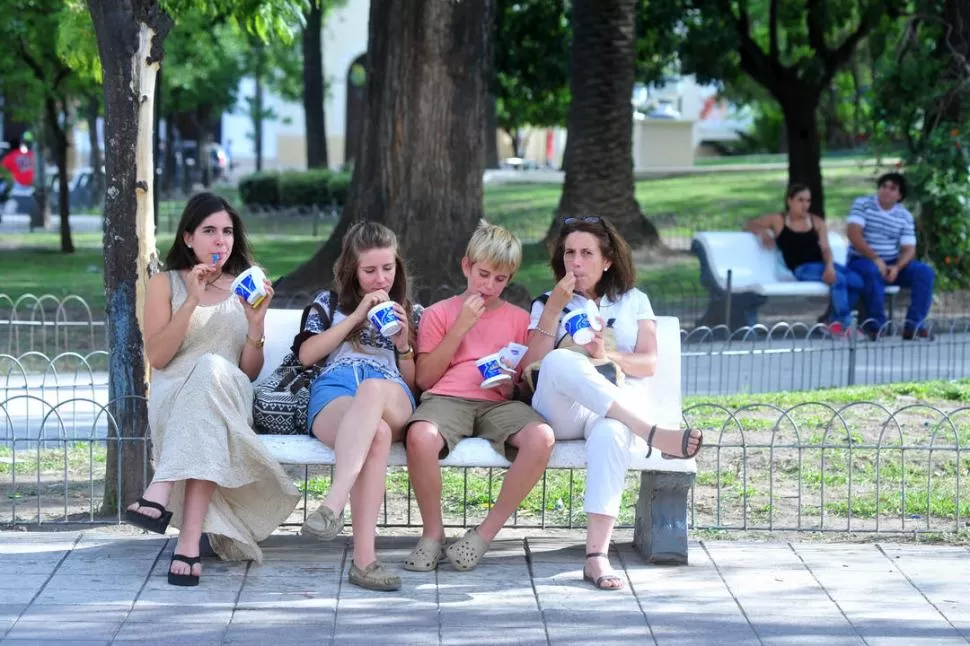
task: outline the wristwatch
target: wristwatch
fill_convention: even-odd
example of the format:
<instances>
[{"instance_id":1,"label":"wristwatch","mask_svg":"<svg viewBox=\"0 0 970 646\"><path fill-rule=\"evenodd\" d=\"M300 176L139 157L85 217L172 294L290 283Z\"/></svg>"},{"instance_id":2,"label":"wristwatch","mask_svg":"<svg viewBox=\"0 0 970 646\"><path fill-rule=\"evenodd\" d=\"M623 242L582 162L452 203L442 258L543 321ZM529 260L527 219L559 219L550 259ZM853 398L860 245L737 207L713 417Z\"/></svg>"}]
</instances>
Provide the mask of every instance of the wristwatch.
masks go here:
<instances>
[{"instance_id":1,"label":"wristwatch","mask_svg":"<svg viewBox=\"0 0 970 646\"><path fill-rule=\"evenodd\" d=\"M259 349L263 348L265 343L265 336L260 337L258 341L253 339L247 335L246 338L246 344L254 348Z\"/></svg>"},{"instance_id":2,"label":"wristwatch","mask_svg":"<svg viewBox=\"0 0 970 646\"><path fill-rule=\"evenodd\" d=\"M406 351L402 352L398 351L395 347L395 351L397 352L399 361L401 359L407 360L408 359L413 359L414 355L413 347L409 345Z\"/></svg>"}]
</instances>

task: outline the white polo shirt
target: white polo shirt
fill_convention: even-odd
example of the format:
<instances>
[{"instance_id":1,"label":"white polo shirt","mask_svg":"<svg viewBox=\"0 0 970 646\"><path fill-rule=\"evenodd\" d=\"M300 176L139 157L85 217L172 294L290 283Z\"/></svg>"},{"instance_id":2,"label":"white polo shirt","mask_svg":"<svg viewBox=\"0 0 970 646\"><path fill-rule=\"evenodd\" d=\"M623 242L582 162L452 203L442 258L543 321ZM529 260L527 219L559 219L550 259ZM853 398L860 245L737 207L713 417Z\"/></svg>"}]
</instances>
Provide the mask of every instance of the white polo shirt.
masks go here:
<instances>
[{"instance_id":1,"label":"white polo shirt","mask_svg":"<svg viewBox=\"0 0 970 646\"><path fill-rule=\"evenodd\" d=\"M599 307L602 317L613 328L617 343L617 350L624 352L631 352L635 351L639 329L639 322L643 320L655 320L656 318L647 294L634 287L620 296L616 301L612 301L605 294L602 298ZM532 304L529 330L537 328L545 305L537 299ZM588 299L575 292L565 308L570 311L584 307ZM561 314L559 321L556 342L567 334L562 320L566 317ZM550 291L545 293L548 298Z\"/></svg>"}]
</instances>

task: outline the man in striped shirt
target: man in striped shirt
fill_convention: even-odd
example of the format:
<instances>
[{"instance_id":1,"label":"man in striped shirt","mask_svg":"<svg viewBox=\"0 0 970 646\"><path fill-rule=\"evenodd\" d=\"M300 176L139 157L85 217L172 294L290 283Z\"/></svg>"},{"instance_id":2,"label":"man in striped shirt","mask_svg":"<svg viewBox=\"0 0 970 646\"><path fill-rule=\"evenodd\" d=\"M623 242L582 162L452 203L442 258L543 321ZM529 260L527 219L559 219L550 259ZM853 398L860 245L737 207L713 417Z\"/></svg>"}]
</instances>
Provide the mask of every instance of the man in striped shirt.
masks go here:
<instances>
[{"instance_id":1,"label":"man in striped shirt","mask_svg":"<svg viewBox=\"0 0 970 646\"><path fill-rule=\"evenodd\" d=\"M847 233L850 244L847 268L863 277L864 283L863 297L867 318L862 326L873 339L886 322L884 306L884 285L897 285L910 290L910 301L903 332L903 339L929 338L926 320L931 304L935 273L931 267L915 259L916 239L914 220L910 212L900 204L906 193L905 178L899 173L886 173L877 180L877 194L857 198L852 205L848 219Z\"/></svg>"}]
</instances>

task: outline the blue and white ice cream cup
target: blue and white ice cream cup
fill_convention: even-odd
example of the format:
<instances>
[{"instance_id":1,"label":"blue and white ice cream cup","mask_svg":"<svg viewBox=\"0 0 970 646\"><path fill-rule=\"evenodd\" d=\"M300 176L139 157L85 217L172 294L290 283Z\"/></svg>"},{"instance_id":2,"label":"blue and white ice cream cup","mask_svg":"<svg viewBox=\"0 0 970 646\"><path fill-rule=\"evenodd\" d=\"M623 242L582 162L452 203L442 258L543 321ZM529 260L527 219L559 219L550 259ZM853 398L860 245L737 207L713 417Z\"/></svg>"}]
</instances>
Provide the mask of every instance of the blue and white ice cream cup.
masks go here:
<instances>
[{"instance_id":1,"label":"blue and white ice cream cup","mask_svg":"<svg viewBox=\"0 0 970 646\"><path fill-rule=\"evenodd\" d=\"M394 311L394 303L391 301L386 301L371 308L368 312L368 318L384 337L389 337L401 331L402 327Z\"/></svg>"},{"instance_id":2,"label":"blue and white ice cream cup","mask_svg":"<svg viewBox=\"0 0 970 646\"><path fill-rule=\"evenodd\" d=\"M501 360L502 356L502 352L497 352L485 356L476 361L476 365L481 375L483 380L480 386L484 389L493 387L507 381L511 381L511 377L504 371Z\"/></svg>"},{"instance_id":3,"label":"blue and white ice cream cup","mask_svg":"<svg viewBox=\"0 0 970 646\"><path fill-rule=\"evenodd\" d=\"M576 343L580 345L584 345L590 343L594 338L594 331L588 313L585 309L580 309L573 311L564 318L564 325L567 333L571 335Z\"/></svg>"},{"instance_id":4,"label":"blue and white ice cream cup","mask_svg":"<svg viewBox=\"0 0 970 646\"><path fill-rule=\"evenodd\" d=\"M245 299L254 309L258 307L266 297L266 293L264 283L266 277L263 271L257 266L252 266L237 276L231 286L231 291Z\"/></svg>"}]
</instances>

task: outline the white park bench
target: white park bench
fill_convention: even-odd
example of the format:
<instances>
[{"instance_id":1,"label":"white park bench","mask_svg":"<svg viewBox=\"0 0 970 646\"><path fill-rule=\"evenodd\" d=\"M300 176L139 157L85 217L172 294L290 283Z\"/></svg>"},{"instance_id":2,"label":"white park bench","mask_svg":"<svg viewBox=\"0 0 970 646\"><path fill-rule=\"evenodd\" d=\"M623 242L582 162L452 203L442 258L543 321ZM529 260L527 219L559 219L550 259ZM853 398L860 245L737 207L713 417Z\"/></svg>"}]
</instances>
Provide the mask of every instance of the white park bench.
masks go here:
<instances>
[{"instance_id":1,"label":"white park bench","mask_svg":"<svg viewBox=\"0 0 970 646\"><path fill-rule=\"evenodd\" d=\"M821 281L797 281L785 264L777 248L765 248L753 233L732 231L713 231L694 234L691 250L700 260L701 283L709 290L710 300L707 311L699 324L711 326L726 323L733 329L757 324L757 309L770 297L827 297L830 292L829 286ZM829 243L835 263L845 265L848 254L848 241L837 232L829 231ZM885 291L890 300L890 314L893 309L893 298L900 288L896 286L886 286Z\"/></svg>"},{"instance_id":2,"label":"white park bench","mask_svg":"<svg viewBox=\"0 0 970 646\"><path fill-rule=\"evenodd\" d=\"M658 451L654 451L649 459L642 454L634 456L630 469L642 472L635 522L634 547L650 562L687 563L687 498L696 473L696 460L664 460ZM677 428L682 424L680 334L679 320L673 317L658 317L658 355L656 375L652 379L650 393L644 405L656 423ZM281 464L330 465L334 463L333 450L308 435L260 435L262 442ZM281 363L299 329L301 310L270 309L266 321L265 363L256 383L264 379ZM462 441L440 464L449 467L508 467L510 463L492 449L486 440L470 438ZM585 467L586 448L583 440L557 441L548 465L550 469L581 469ZM406 455L402 443L392 445L389 464L393 466L406 466Z\"/></svg>"}]
</instances>

